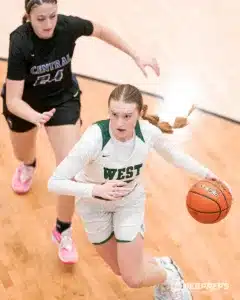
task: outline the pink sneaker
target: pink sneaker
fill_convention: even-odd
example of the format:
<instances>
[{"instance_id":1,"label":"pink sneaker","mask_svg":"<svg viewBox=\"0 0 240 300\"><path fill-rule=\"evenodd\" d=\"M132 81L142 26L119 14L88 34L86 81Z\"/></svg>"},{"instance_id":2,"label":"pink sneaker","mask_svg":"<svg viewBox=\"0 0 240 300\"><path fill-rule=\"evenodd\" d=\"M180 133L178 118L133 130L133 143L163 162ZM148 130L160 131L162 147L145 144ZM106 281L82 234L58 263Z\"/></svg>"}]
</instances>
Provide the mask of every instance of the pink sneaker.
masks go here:
<instances>
[{"instance_id":1,"label":"pink sneaker","mask_svg":"<svg viewBox=\"0 0 240 300\"><path fill-rule=\"evenodd\" d=\"M78 254L75 246L72 239L72 233L71 228L68 229L62 232L62 234L60 234L55 228L52 232L52 235L53 241L57 243L59 246L58 251L58 255L60 259L63 263L69 264L73 264L77 262L78 258Z\"/></svg>"},{"instance_id":2,"label":"pink sneaker","mask_svg":"<svg viewBox=\"0 0 240 300\"><path fill-rule=\"evenodd\" d=\"M14 175L12 179L12 188L15 193L20 194L24 194L28 192L29 191L32 184L32 180L35 168L31 166L27 166L22 163L16 170Z\"/></svg>"}]
</instances>

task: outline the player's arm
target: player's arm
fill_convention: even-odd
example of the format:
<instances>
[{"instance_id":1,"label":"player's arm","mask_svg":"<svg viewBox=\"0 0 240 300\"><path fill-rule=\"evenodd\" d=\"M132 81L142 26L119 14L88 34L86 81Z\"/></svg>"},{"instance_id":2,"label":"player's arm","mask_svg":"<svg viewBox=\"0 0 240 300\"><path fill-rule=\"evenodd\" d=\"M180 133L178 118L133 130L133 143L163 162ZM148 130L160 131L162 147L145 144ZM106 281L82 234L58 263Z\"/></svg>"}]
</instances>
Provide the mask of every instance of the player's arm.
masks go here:
<instances>
[{"instance_id":1,"label":"player's arm","mask_svg":"<svg viewBox=\"0 0 240 300\"><path fill-rule=\"evenodd\" d=\"M125 53L135 60L138 56L137 51L135 50L124 40L114 31L111 29L98 23L94 22L93 25L93 32L91 36L98 38L116 48Z\"/></svg>"},{"instance_id":2,"label":"player's arm","mask_svg":"<svg viewBox=\"0 0 240 300\"><path fill-rule=\"evenodd\" d=\"M86 20L78 17L69 17L70 25L75 36L75 39L81 35L90 36L97 38L116 48L130 56L141 70L146 77L147 75L145 69L146 65L147 66L151 67L158 76L160 73L159 67L157 62L155 58L149 57L143 57L135 50L122 38L113 30L108 27L93 21Z\"/></svg>"},{"instance_id":3,"label":"player's arm","mask_svg":"<svg viewBox=\"0 0 240 300\"><path fill-rule=\"evenodd\" d=\"M36 118L37 112L30 107L27 103L22 100L25 79L26 71L26 64L24 55L23 50L24 44L20 36L16 35L11 36L10 40L8 60L7 76L6 83L6 103L8 108L10 112L19 117L28 121L33 122Z\"/></svg>"},{"instance_id":4,"label":"player's arm","mask_svg":"<svg viewBox=\"0 0 240 300\"><path fill-rule=\"evenodd\" d=\"M7 78L6 83L6 103L9 111L13 114L32 123L35 123L40 114L30 107L27 103L22 100L23 89L24 85L24 80L12 80Z\"/></svg>"},{"instance_id":5,"label":"player's arm","mask_svg":"<svg viewBox=\"0 0 240 300\"><path fill-rule=\"evenodd\" d=\"M8 60L7 76L6 83L6 104L9 111L13 114L23 119L39 126L47 122L51 118L55 111L55 108L49 111L42 114L38 112L33 109L22 99L25 81L26 73L26 64L25 57L23 51L27 44L21 36L15 35L11 36L10 41Z\"/></svg>"},{"instance_id":6,"label":"player's arm","mask_svg":"<svg viewBox=\"0 0 240 300\"><path fill-rule=\"evenodd\" d=\"M65 195L79 197L91 197L93 192L94 184L76 182L74 179L77 174L82 171L87 164L100 152L101 148L101 138L98 127L94 125L86 129L86 130L65 159L57 166L54 172L50 178L48 182L48 190L56 193L61 195Z\"/></svg>"},{"instance_id":7,"label":"player's arm","mask_svg":"<svg viewBox=\"0 0 240 300\"><path fill-rule=\"evenodd\" d=\"M161 131L157 128L150 124L153 144L153 147L159 155L161 155L164 159L178 168L182 168L187 171L193 174L202 178L217 179L219 178L210 170L192 157L176 147L173 143L169 141Z\"/></svg>"},{"instance_id":8,"label":"player's arm","mask_svg":"<svg viewBox=\"0 0 240 300\"><path fill-rule=\"evenodd\" d=\"M122 38L120 36L117 32L111 29L110 28L98 23L93 23L93 27L94 29L92 35L93 36L102 40L103 41L116 48L130 56L135 62L137 66L141 69L142 73L147 77L147 74L145 69L147 66L151 67L157 76L158 76L160 75L160 71L158 63L156 59L151 57L142 57L142 56L139 52L134 49Z\"/></svg>"}]
</instances>

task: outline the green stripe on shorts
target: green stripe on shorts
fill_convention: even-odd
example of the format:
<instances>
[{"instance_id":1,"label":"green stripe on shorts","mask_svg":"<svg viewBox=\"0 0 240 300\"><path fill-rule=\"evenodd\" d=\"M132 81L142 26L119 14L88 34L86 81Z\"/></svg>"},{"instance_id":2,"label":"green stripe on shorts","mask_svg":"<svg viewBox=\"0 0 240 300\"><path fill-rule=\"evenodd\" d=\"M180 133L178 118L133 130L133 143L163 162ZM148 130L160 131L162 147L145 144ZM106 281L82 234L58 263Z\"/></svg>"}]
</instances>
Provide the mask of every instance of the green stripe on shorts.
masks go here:
<instances>
[{"instance_id":1,"label":"green stripe on shorts","mask_svg":"<svg viewBox=\"0 0 240 300\"><path fill-rule=\"evenodd\" d=\"M113 235L114 237L114 232L112 232L110 236L108 238L101 242L97 243L91 243L94 245L101 245L105 243L111 239L112 237Z\"/></svg>"}]
</instances>

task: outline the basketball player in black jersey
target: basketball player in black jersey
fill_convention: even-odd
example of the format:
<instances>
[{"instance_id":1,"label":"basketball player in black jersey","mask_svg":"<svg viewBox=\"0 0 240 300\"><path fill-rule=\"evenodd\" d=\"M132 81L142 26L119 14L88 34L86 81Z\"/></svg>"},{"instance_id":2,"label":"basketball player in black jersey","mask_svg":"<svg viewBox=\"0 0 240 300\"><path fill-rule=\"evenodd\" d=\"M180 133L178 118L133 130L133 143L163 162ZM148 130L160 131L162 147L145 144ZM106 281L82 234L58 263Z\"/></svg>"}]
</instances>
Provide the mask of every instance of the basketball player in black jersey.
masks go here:
<instances>
[{"instance_id":1,"label":"basketball player in black jersey","mask_svg":"<svg viewBox=\"0 0 240 300\"><path fill-rule=\"evenodd\" d=\"M26 13L22 25L15 29L10 35L9 55L8 59L7 78L2 91L3 103L3 113L9 125L12 145L16 158L22 163L17 168L12 180L12 189L19 194L27 193L31 187L33 177L36 166L36 136L39 126L44 125L54 152L57 165L61 162L79 138L80 102L81 93L76 78L72 75L71 62L76 40L82 36L90 36L98 38L126 53L132 58L145 75L145 67L150 65L158 76L159 70L156 59L142 59L115 33L109 29L86 19L58 14L57 0L25 0L25 9ZM57 221L52 233L54 239L58 245L59 260L66 263L75 263L78 258L77 252L71 237L71 222L74 210L74 198L70 196L59 196L57 207Z\"/></svg>"}]
</instances>

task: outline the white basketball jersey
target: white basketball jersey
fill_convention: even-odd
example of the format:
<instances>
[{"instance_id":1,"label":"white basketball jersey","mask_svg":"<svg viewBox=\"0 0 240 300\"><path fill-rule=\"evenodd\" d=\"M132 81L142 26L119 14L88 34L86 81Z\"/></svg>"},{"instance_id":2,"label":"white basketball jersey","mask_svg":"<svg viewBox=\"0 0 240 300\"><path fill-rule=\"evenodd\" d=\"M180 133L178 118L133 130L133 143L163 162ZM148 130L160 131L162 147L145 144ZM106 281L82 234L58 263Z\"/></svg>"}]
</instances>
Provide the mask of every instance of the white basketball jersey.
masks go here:
<instances>
[{"instance_id":1,"label":"white basketball jersey","mask_svg":"<svg viewBox=\"0 0 240 300\"><path fill-rule=\"evenodd\" d=\"M91 195L94 184L102 184L109 180L120 180L135 185L139 180L150 150L153 149L168 162L199 176L204 177L211 171L202 165L191 157L183 152L178 150L175 145L171 144L159 128L154 126L144 119L137 122L132 140L125 142L120 142L115 139L111 133L109 120L101 120L87 128L85 132L66 158L59 164L50 180L48 185L49 189L65 195L74 195L80 197L91 197ZM81 184L78 184L72 180L73 178Z\"/></svg>"},{"instance_id":2,"label":"white basketball jersey","mask_svg":"<svg viewBox=\"0 0 240 300\"><path fill-rule=\"evenodd\" d=\"M121 180L126 182L130 182L139 177L145 163L148 154L151 141L150 135L146 135L145 127L149 125L148 121L144 121L137 122L135 130L135 135L130 143L116 141L109 129L109 120L104 120L92 125L98 127L99 134L101 135L101 148L97 155L90 164L86 165L84 172L85 178L88 181L99 183L103 183L109 180Z\"/></svg>"}]
</instances>

